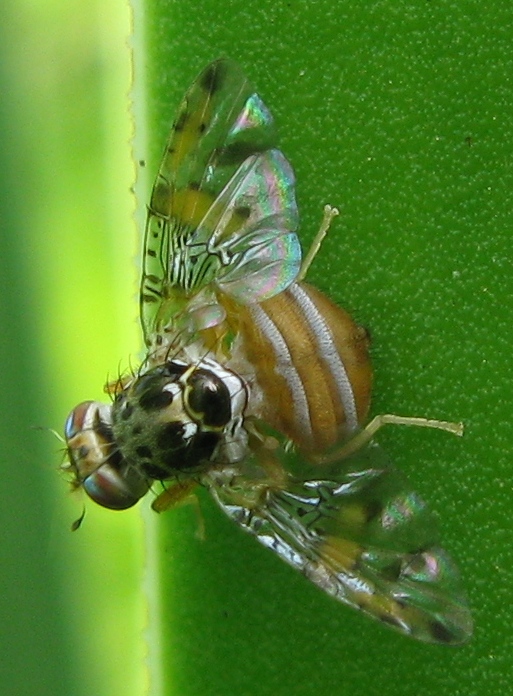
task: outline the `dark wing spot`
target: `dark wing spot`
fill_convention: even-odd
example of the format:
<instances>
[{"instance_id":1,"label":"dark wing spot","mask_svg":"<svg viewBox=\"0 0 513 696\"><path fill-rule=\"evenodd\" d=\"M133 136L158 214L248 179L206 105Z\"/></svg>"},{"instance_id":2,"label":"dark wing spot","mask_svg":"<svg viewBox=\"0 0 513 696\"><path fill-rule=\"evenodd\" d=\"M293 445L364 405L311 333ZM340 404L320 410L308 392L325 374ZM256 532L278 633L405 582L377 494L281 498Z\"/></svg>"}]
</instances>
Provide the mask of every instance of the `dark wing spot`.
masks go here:
<instances>
[{"instance_id":1,"label":"dark wing spot","mask_svg":"<svg viewBox=\"0 0 513 696\"><path fill-rule=\"evenodd\" d=\"M244 219L248 219L250 217L251 213L251 208L248 206L240 206L235 209L236 215Z\"/></svg>"},{"instance_id":2,"label":"dark wing spot","mask_svg":"<svg viewBox=\"0 0 513 696\"><path fill-rule=\"evenodd\" d=\"M207 128L207 124L203 123L200 123L199 127L198 125L198 131L200 134L204 133Z\"/></svg>"},{"instance_id":3,"label":"dark wing spot","mask_svg":"<svg viewBox=\"0 0 513 696\"><path fill-rule=\"evenodd\" d=\"M429 627L431 634L436 641L443 643L452 643L454 640L454 635L443 623L436 621L432 621Z\"/></svg>"},{"instance_id":4,"label":"dark wing spot","mask_svg":"<svg viewBox=\"0 0 513 696\"><path fill-rule=\"evenodd\" d=\"M257 153L269 149L265 146L259 147L257 143L238 141L230 144L218 151L218 160L220 165L233 165L242 163L249 157Z\"/></svg>"},{"instance_id":5,"label":"dark wing spot","mask_svg":"<svg viewBox=\"0 0 513 696\"><path fill-rule=\"evenodd\" d=\"M386 579L391 582L396 582L400 578L402 570L401 562L398 558L398 560L388 565L384 566L380 569L380 575Z\"/></svg>"},{"instance_id":6,"label":"dark wing spot","mask_svg":"<svg viewBox=\"0 0 513 696\"><path fill-rule=\"evenodd\" d=\"M383 510L383 506L381 502L377 499L367 501L363 507L362 505L362 511L364 515L366 524L381 517Z\"/></svg>"},{"instance_id":7,"label":"dark wing spot","mask_svg":"<svg viewBox=\"0 0 513 696\"><path fill-rule=\"evenodd\" d=\"M176 132L180 132L184 129L189 116L186 110L184 108L184 110L180 112L173 126L173 130Z\"/></svg>"},{"instance_id":8,"label":"dark wing spot","mask_svg":"<svg viewBox=\"0 0 513 696\"><path fill-rule=\"evenodd\" d=\"M167 217L169 213L170 202L172 198L172 187L160 177L152 192L150 206L150 212L154 212Z\"/></svg>"},{"instance_id":9,"label":"dark wing spot","mask_svg":"<svg viewBox=\"0 0 513 696\"><path fill-rule=\"evenodd\" d=\"M226 71L226 67L224 63L220 61L216 61L207 67L201 75L199 79L199 83L203 89L211 95L220 90L225 79Z\"/></svg>"}]
</instances>

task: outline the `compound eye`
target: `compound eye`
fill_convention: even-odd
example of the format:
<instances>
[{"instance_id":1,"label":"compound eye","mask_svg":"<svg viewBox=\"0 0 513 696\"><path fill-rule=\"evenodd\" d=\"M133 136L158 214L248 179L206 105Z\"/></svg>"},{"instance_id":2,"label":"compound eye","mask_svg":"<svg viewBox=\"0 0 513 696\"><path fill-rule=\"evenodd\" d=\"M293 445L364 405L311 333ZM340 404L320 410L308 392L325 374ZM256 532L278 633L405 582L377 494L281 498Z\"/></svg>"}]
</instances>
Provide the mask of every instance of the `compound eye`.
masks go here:
<instances>
[{"instance_id":1,"label":"compound eye","mask_svg":"<svg viewBox=\"0 0 513 696\"><path fill-rule=\"evenodd\" d=\"M140 475L134 468L125 466L120 468L109 463L105 463L83 481L82 487L93 501L104 507L115 510L123 510L133 506L145 495L150 486L148 480Z\"/></svg>"},{"instance_id":2,"label":"compound eye","mask_svg":"<svg viewBox=\"0 0 513 696\"><path fill-rule=\"evenodd\" d=\"M88 401L80 404L70 413L65 425L65 435L67 443L69 464L65 468L70 470L73 477L72 484L74 489L83 488L89 497L101 506L116 510L126 509L134 505L150 488L149 480L134 467L128 465L121 455L113 436L111 422L111 407L98 402Z\"/></svg>"},{"instance_id":3,"label":"compound eye","mask_svg":"<svg viewBox=\"0 0 513 696\"><path fill-rule=\"evenodd\" d=\"M91 418L91 411L96 407L96 403L92 401L85 401L80 404L71 412L66 420L64 431L65 437L67 441L71 440L75 436L83 431L86 427L86 421Z\"/></svg>"},{"instance_id":4,"label":"compound eye","mask_svg":"<svg viewBox=\"0 0 513 696\"><path fill-rule=\"evenodd\" d=\"M230 392L222 380L212 372L206 370L198 369L192 373L187 382L188 388L186 393L190 412L201 420L203 425L209 427L224 427L231 419L231 405Z\"/></svg>"}]
</instances>

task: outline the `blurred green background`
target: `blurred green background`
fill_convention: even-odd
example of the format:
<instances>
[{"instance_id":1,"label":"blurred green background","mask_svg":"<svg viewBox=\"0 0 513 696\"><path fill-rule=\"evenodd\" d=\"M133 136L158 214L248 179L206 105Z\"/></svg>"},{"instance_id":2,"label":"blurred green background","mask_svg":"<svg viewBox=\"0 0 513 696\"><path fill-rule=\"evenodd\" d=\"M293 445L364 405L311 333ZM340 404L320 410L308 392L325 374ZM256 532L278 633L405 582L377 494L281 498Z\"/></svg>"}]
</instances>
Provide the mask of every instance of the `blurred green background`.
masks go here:
<instances>
[{"instance_id":1,"label":"blurred green background","mask_svg":"<svg viewBox=\"0 0 513 696\"><path fill-rule=\"evenodd\" d=\"M511 508L513 289L512 255L513 10L503 2L403 2L234 0L202 3L156 1L135 5L135 164L130 158L130 12L122 0L31 3L9 0L2 7L0 55L3 180L0 194L3 382L0 426L3 465L0 681L2 692L14 696L143 694L152 675L152 694L260 696L342 694L357 696L513 693ZM463 441L438 433L394 428L379 435L380 442L441 516L445 544L459 562L476 619L475 637L467 648L449 649L413 643L334 603L225 520L207 496L201 496L207 539L198 541L195 511L185 508L148 522L145 548L138 510L116 514L89 506L80 532L68 531L83 509L57 473L62 445L45 427L59 430L70 408L86 398L101 399L103 382L138 357L137 272L140 234L133 220L135 203L130 191L138 170L139 214L146 199L142 174L153 175L175 108L186 87L207 62L224 54L239 60L278 120L283 148L296 170L303 245L313 238L325 202L339 206L342 213L308 276L371 329L376 376L373 411L461 419L467 427Z\"/></svg>"},{"instance_id":2,"label":"blurred green background","mask_svg":"<svg viewBox=\"0 0 513 696\"><path fill-rule=\"evenodd\" d=\"M1 139L2 160L0 196L1 292L1 449L2 453L1 554L0 691L7 696L141 695L146 683L142 637L146 620L141 581L143 569L142 528L138 511L111 516L89 505L82 529L72 535L69 525L82 513L82 498L71 495L58 468L63 458L63 445L48 428L62 432L64 418L75 404L89 398L103 398L102 383L139 350L136 298L136 257L138 246L133 218L134 201L129 190L135 177L129 145L132 129L129 111L130 55L127 39L131 32L129 8L123 1L46 0L40 3L7 0L0 11Z\"/></svg>"}]
</instances>

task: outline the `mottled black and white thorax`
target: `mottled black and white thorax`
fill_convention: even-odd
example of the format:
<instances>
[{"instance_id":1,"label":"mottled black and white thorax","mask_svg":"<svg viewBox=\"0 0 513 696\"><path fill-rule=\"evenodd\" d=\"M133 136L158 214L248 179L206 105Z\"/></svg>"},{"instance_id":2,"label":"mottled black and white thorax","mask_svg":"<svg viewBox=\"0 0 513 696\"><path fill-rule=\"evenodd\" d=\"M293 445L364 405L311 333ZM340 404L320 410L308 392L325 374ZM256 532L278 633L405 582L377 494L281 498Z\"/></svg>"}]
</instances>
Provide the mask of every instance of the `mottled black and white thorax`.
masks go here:
<instances>
[{"instance_id":1,"label":"mottled black and white thorax","mask_svg":"<svg viewBox=\"0 0 513 696\"><path fill-rule=\"evenodd\" d=\"M249 387L242 378L213 359L206 357L190 362L174 359L151 367L118 389L112 406L92 401L81 402L70 414L66 422L65 431L74 487L82 487L96 503L112 509L125 509L135 504L148 490L156 479L200 478L203 473L217 466L237 463L247 455L248 437L243 422L249 396Z\"/></svg>"},{"instance_id":2,"label":"mottled black and white thorax","mask_svg":"<svg viewBox=\"0 0 513 696\"><path fill-rule=\"evenodd\" d=\"M182 472L201 472L207 462L211 465L216 459L233 463L246 455L247 437L243 424L243 416L248 398L248 388L241 378L212 359L206 358L192 365L176 360L169 361L150 369L122 391L116 398L112 408L112 433L122 457L150 478L163 480Z\"/></svg>"}]
</instances>

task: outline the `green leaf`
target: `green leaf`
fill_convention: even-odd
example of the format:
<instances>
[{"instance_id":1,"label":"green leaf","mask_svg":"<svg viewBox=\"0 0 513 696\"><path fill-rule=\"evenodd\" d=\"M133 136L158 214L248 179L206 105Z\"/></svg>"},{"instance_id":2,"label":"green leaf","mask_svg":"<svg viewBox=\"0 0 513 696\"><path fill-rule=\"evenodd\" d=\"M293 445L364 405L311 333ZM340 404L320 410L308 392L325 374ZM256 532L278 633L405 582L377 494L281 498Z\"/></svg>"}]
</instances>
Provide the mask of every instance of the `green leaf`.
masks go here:
<instances>
[{"instance_id":1,"label":"green leaf","mask_svg":"<svg viewBox=\"0 0 513 696\"><path fill-rule=\"evenodd\" d=\"M295 167L302 224L300 234L306 248L313 237L326 202L342 210L308 277L371 330L375 371L373 411L460 420L467 426L463 440L432 431L392 428L377 437L389 455L441 517L446 548L458 559L476 619L476 635L470 645L455 649L421 645L401 637L334 602L224 519L207 495L200 496L206 539L196 538L199 523L192 508L173 511L158 519L154 566L158 630L149 654L161 656L155 679L162 680L163 693L184 696L351 693L364 695L512 693L510 581L511 420L512 324L512 184L509 141L513 118L510 83L512 12L502 4L450 3L269 2L147 4L144 21L136 15L136 38L145 43L135 60L136 80L144 78L150 180L182 94L206 63L224 55L238 60L279 122L282 148Z\"/></svg>"}]
</instances>

